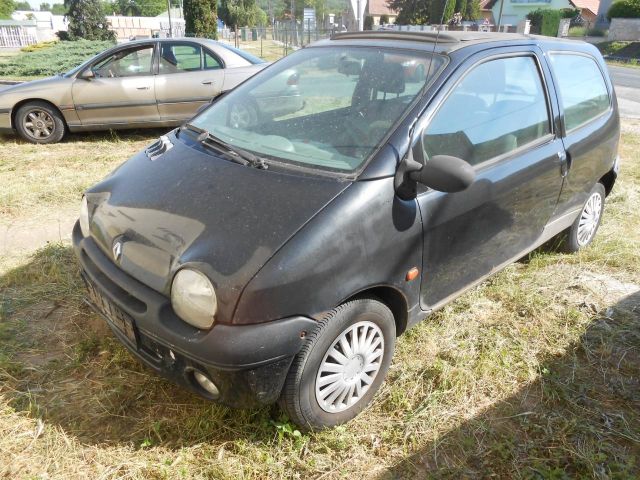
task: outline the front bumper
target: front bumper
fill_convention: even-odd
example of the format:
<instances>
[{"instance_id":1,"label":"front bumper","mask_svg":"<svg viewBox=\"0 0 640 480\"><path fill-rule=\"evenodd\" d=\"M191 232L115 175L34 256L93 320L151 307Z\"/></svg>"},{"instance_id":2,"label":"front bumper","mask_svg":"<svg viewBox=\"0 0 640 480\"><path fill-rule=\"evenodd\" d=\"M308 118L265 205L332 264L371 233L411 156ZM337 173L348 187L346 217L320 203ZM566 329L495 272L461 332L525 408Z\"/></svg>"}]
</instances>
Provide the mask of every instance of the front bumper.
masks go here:
<instances>
[{"instance_id":1,"label":"front bumper","mask_svg":"<svg viewBox=\"0 0 640 480\"><path fill-rule=\"evenodd\" d=\"M102 296L134 320L136 337L135 343L91 302L92 307L105 318L119 340L141 361L166 378L190 389L203 396L230 406L244 408L273 403L278 399L292 360L305 342L304 338L316 325L316 321L301 316L255 325L231 325L217 324L209 331L203 331L190 326L176 316L168 298L136 280L120 269L108 258L91 238L83 238L77 222L73 231L73 245L81 265L83 278ZM193 378L193 370L205 371L218 388L221 396L214 398L198 385Z\"/></svg>"}]
</instances>

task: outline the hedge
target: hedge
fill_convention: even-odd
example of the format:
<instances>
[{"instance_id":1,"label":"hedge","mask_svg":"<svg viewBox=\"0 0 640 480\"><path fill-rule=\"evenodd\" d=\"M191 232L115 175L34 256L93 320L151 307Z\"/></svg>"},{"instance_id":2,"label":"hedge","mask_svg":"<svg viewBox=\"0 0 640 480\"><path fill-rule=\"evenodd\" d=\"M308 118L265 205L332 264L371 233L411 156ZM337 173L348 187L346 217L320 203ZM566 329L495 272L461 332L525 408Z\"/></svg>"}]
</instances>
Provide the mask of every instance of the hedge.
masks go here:
<instances>
[{"instance_id":1,"label":"hedge","mask_svg":"<svg viewBox=\"0 0 640 480\"><path fill-rule=\"evenodd\" d=\"M563 14L562 10L542 9L538 9L528 13L527 17L531 22L531 26L536 28L542 35L556 37L558 32L559 24Z\"/></svg>"},{"instance_id":2,"label":"hedge","mask_svg":"<svg viewBox=\"0 0 640 480\"><path fill-rule=\"evenodd\" d=\"M640 18L640 0L619 0L612 4L607 13L607 17L609 21L613 18Z\"/></svg>"}]
</instances>

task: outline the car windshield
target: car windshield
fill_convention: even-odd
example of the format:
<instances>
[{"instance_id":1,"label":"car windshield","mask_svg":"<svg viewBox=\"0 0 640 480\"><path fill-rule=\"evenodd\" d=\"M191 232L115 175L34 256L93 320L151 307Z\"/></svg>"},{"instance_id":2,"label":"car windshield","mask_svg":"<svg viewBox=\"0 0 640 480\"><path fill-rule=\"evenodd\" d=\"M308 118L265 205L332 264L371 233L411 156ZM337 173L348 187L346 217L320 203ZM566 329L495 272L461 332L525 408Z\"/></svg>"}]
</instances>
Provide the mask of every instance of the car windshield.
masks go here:
<instances>
[{"instance_id":1,"label":"car windshield","mask_svg":"<svg viewBox=\"0 0 640 480\"><path fill-rule=\"evenodd\" d=\"M283 59L230 92L192 120L191 124L204 130L230 145L250 151L267 159L287 164L346 173L356 171L375 150L388 132L444 63L443 57L431 55L425 52L388 49L376 47L319 47L300 50Z\"/></svg>"}]
</instances>

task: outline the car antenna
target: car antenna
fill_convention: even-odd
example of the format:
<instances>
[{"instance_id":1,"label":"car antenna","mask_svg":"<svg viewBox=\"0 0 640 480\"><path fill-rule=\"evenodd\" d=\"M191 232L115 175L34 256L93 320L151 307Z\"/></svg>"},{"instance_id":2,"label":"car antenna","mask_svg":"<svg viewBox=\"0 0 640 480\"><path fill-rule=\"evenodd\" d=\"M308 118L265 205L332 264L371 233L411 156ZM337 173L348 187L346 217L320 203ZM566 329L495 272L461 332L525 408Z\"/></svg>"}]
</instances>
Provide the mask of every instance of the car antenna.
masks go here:
<instances>
[{"instance_id":1,"label":"car antenna","mask_svg":"<svg viewBox=\"0 0 640 480\"><path fill-rule=\"evenodd\" d=\"M445 0L445 2L441 16L440 22L438 26L436 36L433 47L428 69L427 70L427 79L431 74L431 66L432 66L436 48L438 43L440 32L441 31L445 13L447 9L448 4L450 0Z\"/></svg>"}]
</instances>

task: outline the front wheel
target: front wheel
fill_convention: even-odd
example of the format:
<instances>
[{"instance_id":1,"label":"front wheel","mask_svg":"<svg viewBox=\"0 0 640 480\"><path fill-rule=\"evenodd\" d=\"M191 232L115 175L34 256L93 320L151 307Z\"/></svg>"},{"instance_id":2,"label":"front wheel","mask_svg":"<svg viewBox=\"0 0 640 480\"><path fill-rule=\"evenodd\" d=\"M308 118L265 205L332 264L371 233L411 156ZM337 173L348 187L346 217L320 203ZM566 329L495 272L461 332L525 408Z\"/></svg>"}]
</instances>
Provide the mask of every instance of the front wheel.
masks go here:
<instances>
[{"instance_id":1,"label":"front wheel","mask_svg":"<svg viewBox=\"0 0 640 480\"><path fill-rule=\"evenodd\" d=\"M361 298L344 303L328 314L319 324L295 359L287 376L279 403L294 423L305 429L323 429L347 422L360 413L371 401L384 379L393 355L396 333L393 314L386 305L374 298Z\"/></svg>"},{"instance_id":2,"label":"front wheel","mask_svg":"<svg viewBox=\"0 0 640 480\"><path fill-rule=\"evenodd\" d=\"M21 137L29 142L43 144L55 143L61 140L65 133L65 124L63 118L56 108L46 102L34 101L25 104L18 109L15 118L15 126L17 131Z\"/></svg>"},{"instance_id":3,"label":"front wheel","mask_svg":"<svg viewBox=\"0 0 640 480\"><path fill-rule=\"evenodd\" d=\"M601 223L605 202L605 187L600 183L596 183L589 195L580 213L572 225L566 232L563 244L563 249L569 253L573 253L589 245L593 240Z\"/></svg>"}]
</instances>

